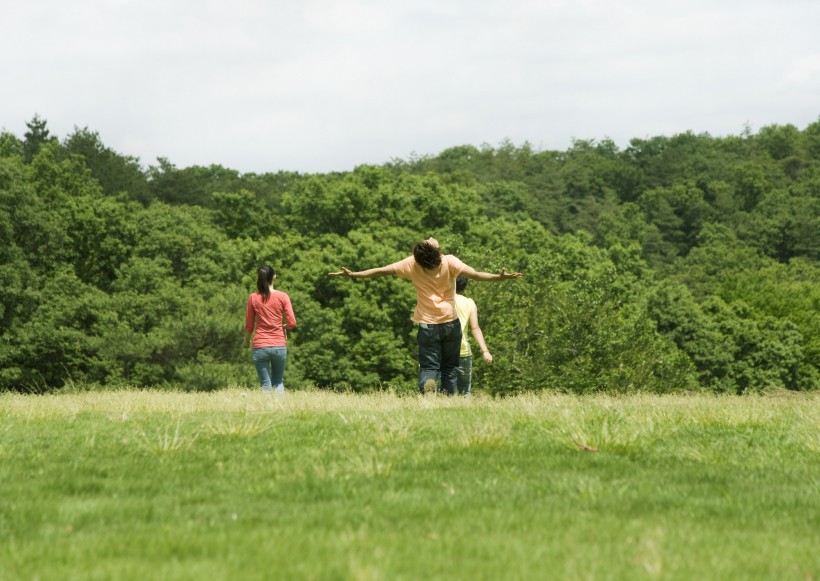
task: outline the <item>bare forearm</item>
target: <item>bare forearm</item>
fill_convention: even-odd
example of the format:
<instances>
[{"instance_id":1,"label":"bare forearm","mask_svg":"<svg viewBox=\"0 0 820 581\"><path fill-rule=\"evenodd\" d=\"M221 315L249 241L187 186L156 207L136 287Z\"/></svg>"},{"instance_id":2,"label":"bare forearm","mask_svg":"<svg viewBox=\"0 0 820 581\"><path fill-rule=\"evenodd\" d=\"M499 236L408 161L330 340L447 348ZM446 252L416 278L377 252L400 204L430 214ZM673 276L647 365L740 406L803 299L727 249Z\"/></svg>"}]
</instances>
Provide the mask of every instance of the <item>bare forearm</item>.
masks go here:
<instances>
[{"instance_id":1,"label":"bare forearm","mask_svg":"<svg viewBox=\"0 0 820 581\"><path fill-rule=\"evenodd\" d=\"M485 342L483 334L480 328L476 329L472 329L472 333L474 338L478 344L480 348L482 353L486 353L490 351L489 350Z\"/></svg>"},{"instance_id":2,"label":"bare forearm","mask_svg":"<svg viewBox=\"0 0 820 581\"><path fill-rule=\"evenodd\" d=\"M471 274L473 275L468 274L467 277L475 280L488 281L492 281L501 280L501 276L498 274L480 271L477 271Z\"/></svg>"},{"instance_id":3,"label":"bare forearm","mask_svg":"<svg viewBox=\"0 0 820 581\"><path fill-rule=\"evenodd\" d=\"M380 267L381 268L373 268L361 271L355 272L351 272L351 278L374 278L384 276L388 274L384 269Z\"/></svg>"},{"instance_id":4,"label":"bare forearm","mask_svg":"<svg viewBox=\"0 0 820 581\"><path fill-rule=\"evenodd\" d=\"M483 335L480 329L478 329L473 331L473 335L479 345L481 349L482 354L482 358L487 364L491 364L493 361L493 357L485 343Z\"/></svg>"},{"instance_id":5,"label":"bare forearm","mask_svg":"<svg viewBox=\"0 0 820 581\"><path fill-rule=\"evenodd\" d=\"M520 278L522 276L520 272L510 273L502 268L500 273L496 274L482 271L477 271L471 268L468 268L464 270L462 274L468 278L475 280L486 281L496 281Z\"/></svg>"},{"instance_id":6,"label":"bare forearm","mask_svg":"<svg viewBox=\"0 0 820 581\"><path fill-rule=\"evenodd\" d=\"M378 267L360 271L351 271L346 268L342 268L342 270L337 272L329 273L330 276L341 276L351 278L372 278L384 276L394 273L392 266L388 265L389 266Z\"/></svg>"}]
</instances>

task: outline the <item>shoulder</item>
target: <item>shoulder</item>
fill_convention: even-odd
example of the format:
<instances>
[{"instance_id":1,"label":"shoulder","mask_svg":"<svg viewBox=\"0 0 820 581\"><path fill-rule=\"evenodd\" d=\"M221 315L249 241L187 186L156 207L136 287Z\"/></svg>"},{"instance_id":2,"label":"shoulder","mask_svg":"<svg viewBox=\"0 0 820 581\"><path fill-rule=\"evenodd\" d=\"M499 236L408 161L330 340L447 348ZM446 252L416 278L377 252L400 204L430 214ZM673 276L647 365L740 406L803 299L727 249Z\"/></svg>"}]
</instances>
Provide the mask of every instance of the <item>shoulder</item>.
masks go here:
<instances>
[{"instance_id":1,"label":"shoulder","mask_svg":"<svg viewBox=\"0 0 820 581\"><path fill-rule=\"evenodd\" d=\"M460 294L456 294L455 297L456 301L463 307L470 308L475 308L475 303L473 299L466 296Z\"/></svg>"},{"instance_id":2,"label":"shoulder","mask_svg":"<svg viewBox=\"0 0 820 581\"><path fill-rule=\"evenodd\" d=\"M248 297L247 304L246 308L248 312L253 311L259 311L262 307L263 304L261 295L257 292L253 292Z\"/></svg>"},{"instance_id":3,"label":"shoulder","mask_svg":"<svg viewBox=\"0 0 820 581\"><path fill-rule=\"evenodd\" d=\"M443 256L442 260L444 261L448 268L461 272L467 265L454 255L447 254Z\"/></svg>"},{"instance_id":4,"label":"shoulder","mask_svg":"<svg viewBox=\"0 0 820 581\"><path fill-rule=\"evenodd\" d=\"M412 272L416 264L415 257L411 255L391 265L395 273L399 274L408 273Z\"/></svg>"}]
</instances>

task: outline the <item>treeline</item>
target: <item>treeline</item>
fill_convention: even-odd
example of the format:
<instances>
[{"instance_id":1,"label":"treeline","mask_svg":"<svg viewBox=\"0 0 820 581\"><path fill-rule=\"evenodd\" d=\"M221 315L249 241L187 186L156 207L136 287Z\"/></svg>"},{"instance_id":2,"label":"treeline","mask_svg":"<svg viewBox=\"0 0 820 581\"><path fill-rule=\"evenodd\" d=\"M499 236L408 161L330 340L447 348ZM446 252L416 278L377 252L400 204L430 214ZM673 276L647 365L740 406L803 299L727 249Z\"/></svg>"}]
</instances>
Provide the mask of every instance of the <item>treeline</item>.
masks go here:
<instances>
[{"instance_id":1,"label":"treeline","mask_svg":"<svg viewBox=\"0 0 820 581\"><path fill-rule=\"evenodd\" d=\"M137 159L111 150L93 130L77 129L62 140L51 136L45 120L34 116L22 138L4 131L0 140L0 390L39 391L67 386L119 385L207 390L236 384L257 385L248 352L241 349L245 302L260 264L269 263L278 270L277 286L291 295L300 327L291 334L286 385L357 390L391 389L411 393L416 387L415 333L409 317L416 298L411 283L394 278L355 281L332 279L325 274L342 266L360 270L406 257L416 239L436 235L444 249L480 270L521 270L522 280L471 284L467 291L478 303L482 328L496 359L492 366L475 365L475 386L496 394L545 389L579 392L662 392L687 389L740 393L776 389L807 390L820 388L820 120L801 130L789 124L722 138L690 133L633 140L623 151L609 141L575 141L567 151L534 151L529 145L459 146L440 153L325 175L291 173L243 174L221 166L177 168L165 158L145 169Z\"/></svg>"}]
</instances>

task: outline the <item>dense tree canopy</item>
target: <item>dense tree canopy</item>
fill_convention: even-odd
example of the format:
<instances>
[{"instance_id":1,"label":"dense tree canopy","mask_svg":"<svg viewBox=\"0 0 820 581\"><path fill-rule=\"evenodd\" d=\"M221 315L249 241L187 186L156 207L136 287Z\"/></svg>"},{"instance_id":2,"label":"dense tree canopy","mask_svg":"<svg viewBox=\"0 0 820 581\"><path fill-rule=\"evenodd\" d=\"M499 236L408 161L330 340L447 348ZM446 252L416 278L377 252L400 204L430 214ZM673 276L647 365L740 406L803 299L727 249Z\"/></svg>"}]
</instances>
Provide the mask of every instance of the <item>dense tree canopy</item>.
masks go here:
<instances>
[{"instance_id":1,"label":"dense tree canopy","mask_svg":"<svg viewBox=\"0 0 820 581\"><path fill-rule=\"evenodd\" d=\"M721 138L689 133L634 140L622 151L610 141L575 141L567 151L535 151L530 145L456 146L434 155L325 175L244 174L219 166L178 168L165 158L145 169L136 158L106 148L98 134L84 127L61 140L51 136L45 120L35 115L22 138L3 131L0 142L0 389L40 391L71 385L123 385L208 390L234 384L256 385L248 352L241 349L245 303L259 265L267 262L278 270L277 286L290 294L300 326L290 336L287 384L335 389L414 391L416 369L414 328L409 318L416 298L411 283L393 277L352 281L327 277L341 266L360 269L391 263L409 254L414 241L435 234L445 249L479 270L520 269L523 279L496 283L471 282L467 292L478 303L481 325L496 362L491 366L475 365L475 386L498 395L544 389L588 393L701 389L742 394L776 388L811 390L820 385L820 120L801 130L788 124Z\"/></svg>"}]
</instances>

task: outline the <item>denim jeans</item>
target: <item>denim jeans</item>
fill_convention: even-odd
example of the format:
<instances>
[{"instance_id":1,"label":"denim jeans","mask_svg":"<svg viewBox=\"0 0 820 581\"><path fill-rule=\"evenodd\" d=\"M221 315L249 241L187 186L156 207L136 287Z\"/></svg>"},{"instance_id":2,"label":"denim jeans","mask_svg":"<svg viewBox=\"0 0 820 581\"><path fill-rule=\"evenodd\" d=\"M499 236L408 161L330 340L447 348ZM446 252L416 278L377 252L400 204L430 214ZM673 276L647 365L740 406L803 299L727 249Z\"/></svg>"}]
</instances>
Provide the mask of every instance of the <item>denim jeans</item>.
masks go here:
<instances>
[{"instance_id":1,"label":"denim jeans","mask_svg":"<svg viewBox=\"0 0 820 581\"><path fill-rule=\"evenodd\" d=\"M440 372L442 389L450 395L454 395L457 385L460 349L461 345L462 333L459 319L450 322L439 324L432 324L420 323L417 337L419 352L419 391L424 394L425 388L425 383L431 380L435 383Z\"/></svg>"},{"instance_id":2,"label":"denim jeans","mask_svg":"<svg viewBox=\"0 0 820 581\"><path fill-rule=\"evenodd\" d=\"M266 347L254 348L252 355L253 361L262 390L266 392L271 392L275 387L276 393L284 393L284 387L283 381L286 364L287 354L287 348L283 346L277 347Z\"/></svg>"},{"instance_id":3,"label":"denim jeans","mask_svg":"<svg viewBox=\"0 0 820 581\"><path fill-rule=\"evenodd\" d=\"M459 362L457 385L458 393L469 398L471 391L472 361L472 356L461 356Z\"/></svg>"}]
</instances>

